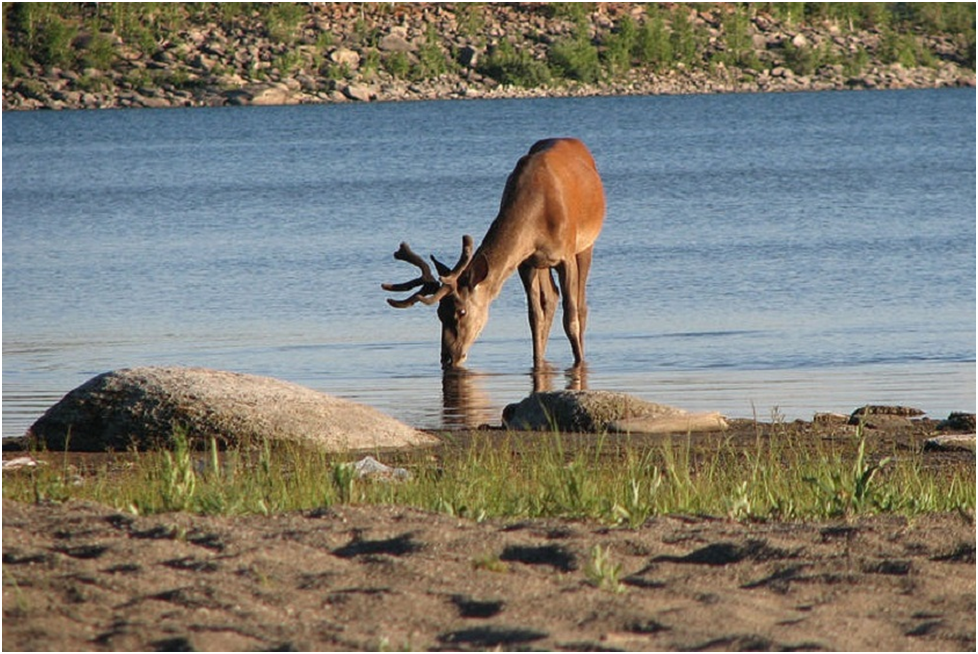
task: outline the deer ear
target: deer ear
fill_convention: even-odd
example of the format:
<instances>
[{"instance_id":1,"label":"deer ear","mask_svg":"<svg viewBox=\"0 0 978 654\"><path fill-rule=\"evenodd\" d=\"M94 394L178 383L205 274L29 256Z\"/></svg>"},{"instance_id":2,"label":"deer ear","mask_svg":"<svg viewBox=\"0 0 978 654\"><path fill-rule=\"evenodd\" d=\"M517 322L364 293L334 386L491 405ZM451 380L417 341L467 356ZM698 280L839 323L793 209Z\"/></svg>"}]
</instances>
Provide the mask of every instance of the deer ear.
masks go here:
<instances>
[{"instance_id":1,"label":"deer ear","mask_svg":"<svg viewBox=\"0 0 978 654\"><path fill-rule=\"evenodd\" d=\"M480 283L485 280L488 275L488 261L484 254L478 254L471 262L467 268L465 276L465 285L470 288L474 288Z\"/></svg>"}]
</instances>

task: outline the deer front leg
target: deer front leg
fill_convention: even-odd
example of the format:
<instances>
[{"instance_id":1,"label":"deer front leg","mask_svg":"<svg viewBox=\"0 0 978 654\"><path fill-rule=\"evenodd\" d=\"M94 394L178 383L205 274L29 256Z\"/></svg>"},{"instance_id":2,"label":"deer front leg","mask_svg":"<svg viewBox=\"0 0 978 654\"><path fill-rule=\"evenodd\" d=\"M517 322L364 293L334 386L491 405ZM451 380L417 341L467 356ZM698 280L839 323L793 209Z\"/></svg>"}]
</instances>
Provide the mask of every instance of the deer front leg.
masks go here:
<instances>
[{"instance_id":1,"label":"deer front leg","mask_svg":"<svg viewBox=\"0 0 978 654\"><path fill-rule=\"evenodd\" d=\"M533 342L533 348L534 370L543 368L547 342L556 310L558 291L549 268L537 268L529 264L524 264L519 267L520 278L523 283L527 298L528 315Z\"/></svg>"}]
</instances>

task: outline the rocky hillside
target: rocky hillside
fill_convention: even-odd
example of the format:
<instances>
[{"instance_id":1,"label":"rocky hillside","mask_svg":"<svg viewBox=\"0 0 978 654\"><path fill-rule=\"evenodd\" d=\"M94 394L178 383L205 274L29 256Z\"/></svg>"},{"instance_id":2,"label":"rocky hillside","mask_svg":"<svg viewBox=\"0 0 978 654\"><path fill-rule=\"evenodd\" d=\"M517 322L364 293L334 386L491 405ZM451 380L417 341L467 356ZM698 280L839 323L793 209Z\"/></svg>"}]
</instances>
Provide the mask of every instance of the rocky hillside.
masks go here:
<instances>
[{"instance_id":1,"label":"rocky hillside","mask_svg":"<svg viewBox=\"0 0 978 654\"><path fill-rule=\"evenodd\" d=\"M413 3L3 3L3 110L319 103L357 101L581 95L736 92L968 86L975 85L975 5L971 3L740 3L736 4L628 3Z\"/></svg>"}]
</instances>

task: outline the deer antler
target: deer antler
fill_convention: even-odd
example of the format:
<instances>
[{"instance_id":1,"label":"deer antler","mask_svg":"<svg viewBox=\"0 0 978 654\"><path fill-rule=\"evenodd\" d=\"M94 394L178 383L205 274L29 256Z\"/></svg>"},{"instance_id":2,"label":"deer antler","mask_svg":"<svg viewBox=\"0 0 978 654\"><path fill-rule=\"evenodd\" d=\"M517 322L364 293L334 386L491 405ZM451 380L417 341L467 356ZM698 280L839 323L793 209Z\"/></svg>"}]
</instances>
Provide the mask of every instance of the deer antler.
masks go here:
<instances>
[{"instance_id":1,"label":"deer antler","mask_svg":"<svg viewBox=\"0 0 978 654\"><path fill-rule=\"evenodd\" d=\"M473 256L473 241L472 237L468 235L464 235L462 239L462 252L454 268L449 269L447 265L439 261L432 255L431 258L435 265L439 273L441 281L444 283L453 285L462 271L467 267Z\"/></svg>"},{"instance_id":2,"label":"deer antler","mask_svg":"<svg viewBox=\"0 0 978 654\"><path fill-rule=\"evenodd\" d=\"M455 289L457 277L472 259L473 240L470 236L464 235L462 253L455 267L450 269L432 256L432 260L439 272L439 277L435 277L427 263L409 247L406 242L402 242L399 249L393 254L394 258L413 264L421 270L421 276L407 282L393 284L385 283L381 285L384 290L398 292L406 291L421 286L420 290L403 300L387 299L388 304L396 308L407 308L419 301L429 305L436 303Z\"/></svg>"}]
</instances>

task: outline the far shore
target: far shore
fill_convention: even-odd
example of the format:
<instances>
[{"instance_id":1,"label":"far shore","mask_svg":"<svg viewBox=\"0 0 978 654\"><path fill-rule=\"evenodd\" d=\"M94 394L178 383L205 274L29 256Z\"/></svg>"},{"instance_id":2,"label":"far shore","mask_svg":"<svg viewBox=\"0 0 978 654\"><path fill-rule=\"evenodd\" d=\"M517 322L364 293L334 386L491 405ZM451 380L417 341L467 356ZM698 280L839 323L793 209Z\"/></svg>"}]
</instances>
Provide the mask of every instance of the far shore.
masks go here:
<instances>
[{"instance_id":1,"label":"far shore","mask_svg":"<svg viewBox=\"0 0 978 654\"><path fill-rule=\"evenodd\" d=\"M901 9L825 3L736 4L630 3L475 3L467 4L273 3L255 8L227 3L170 4L165 6L8 3L4 8L3 110L197 107L349 103L426 100L694 94L975 87L974 14L952 2Z\"/></svg>"}]
</instances>

